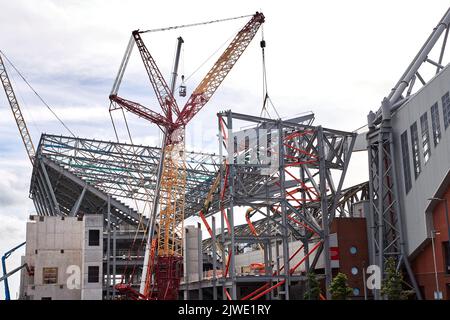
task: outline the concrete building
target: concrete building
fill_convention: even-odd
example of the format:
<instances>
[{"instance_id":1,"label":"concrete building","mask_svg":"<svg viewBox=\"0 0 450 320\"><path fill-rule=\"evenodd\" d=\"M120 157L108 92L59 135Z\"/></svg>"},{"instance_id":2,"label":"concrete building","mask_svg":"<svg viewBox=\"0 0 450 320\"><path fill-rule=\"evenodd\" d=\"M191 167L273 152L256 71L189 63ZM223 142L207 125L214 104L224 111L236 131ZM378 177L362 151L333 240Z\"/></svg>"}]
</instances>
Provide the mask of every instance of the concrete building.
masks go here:
<instances>
[{"instance_id":1,"label":"concrete building","mask_svg":"<svg viewBox=\"0 0 450 320\"><path fill-rule=\"evenodd\" d=\"M31 216L26 229L26 253L22 260L28 264L35 272L31 275L22 269L21 279L20 298L32 300L56 300L102 299L102 261L103 243L102 239L103 229L103 217L99 215L86 215L82 218L74 217L44 216Z\"/></svg>"}]
</instances>

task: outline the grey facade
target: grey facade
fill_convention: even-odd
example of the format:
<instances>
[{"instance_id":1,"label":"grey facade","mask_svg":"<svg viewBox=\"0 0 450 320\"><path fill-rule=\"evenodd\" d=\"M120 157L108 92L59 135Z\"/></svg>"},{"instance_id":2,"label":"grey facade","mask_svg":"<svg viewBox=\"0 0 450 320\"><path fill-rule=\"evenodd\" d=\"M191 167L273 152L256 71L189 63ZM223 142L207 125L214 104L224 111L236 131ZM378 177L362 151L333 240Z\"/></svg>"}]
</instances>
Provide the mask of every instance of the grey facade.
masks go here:
<instances>
[{"instance_id":1,"label":"grey facade","mask_svg":"<svg viewBox=\"0 0 450 320\"><path fill-rule=\"evenodd\" d=\"M408 255L413 254L430 235L430 225L425 213L431 197L435 194L443 179L449 171L450 155L450 125L445 123L445 111L450 109L444 103L446 94L450 93L450 67L448 66L424 86L392 115L392 124L395 149L395 165L397 169L400 204L404 219L404 230L406 237ZM415 133L418 139L416 148L413 144Z\"/></svg>"}]
</instances>

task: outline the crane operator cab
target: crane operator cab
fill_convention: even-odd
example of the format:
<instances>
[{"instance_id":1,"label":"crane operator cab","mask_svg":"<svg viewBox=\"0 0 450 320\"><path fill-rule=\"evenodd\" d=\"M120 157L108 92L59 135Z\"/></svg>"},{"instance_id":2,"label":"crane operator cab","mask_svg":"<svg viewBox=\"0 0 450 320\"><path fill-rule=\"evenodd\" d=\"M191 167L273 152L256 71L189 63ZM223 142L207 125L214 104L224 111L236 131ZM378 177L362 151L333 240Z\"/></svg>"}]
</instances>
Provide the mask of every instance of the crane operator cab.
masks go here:
<instances>
[{"instance_id":1,"label":"crane operator cab","mask_svg":"<svg viewBox=\"0 0 450 320\"><path fill-rule=\"evenodd\" d=\"M179 96L181 97L185 97L186 95L186 86L184 80L184 75L182 75L181 78L182 81L180 86L179 89Z\"/></svg>"}]
</instances>

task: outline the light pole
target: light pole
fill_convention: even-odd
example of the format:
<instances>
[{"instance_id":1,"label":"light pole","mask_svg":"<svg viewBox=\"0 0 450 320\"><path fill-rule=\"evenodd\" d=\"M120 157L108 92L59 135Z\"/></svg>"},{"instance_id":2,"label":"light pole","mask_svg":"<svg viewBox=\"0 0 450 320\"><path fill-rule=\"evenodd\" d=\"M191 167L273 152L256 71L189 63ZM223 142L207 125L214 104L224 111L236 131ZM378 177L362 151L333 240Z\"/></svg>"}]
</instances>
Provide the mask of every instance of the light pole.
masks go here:
<instances>
[{"instance_id":1,"label":"light pole","mask_svg":"<svg viewBox=\"0 0 450 320\"><path fill-rule=\"evenodd\" d=\"M432 249L433 256L434 270L435 275L436 289L435 298L436 300L440 300L440 294L438 276L436 263L435 246L434 240L437 233L438 234L440 233L435 231L437 230L433 230L431 231Z\"/></svg>"},{"instance_id":2,"label":"light pole","mask_svg":"<svg viewBox=\"0 0 450 320\"><path fill-rule=\"evenodd\" d=\"M365 265L365 261L363 261L362 270L363 280L364 296L364 300L367 300L367 293L366 282Z\"/></svg>"}]
</instances>

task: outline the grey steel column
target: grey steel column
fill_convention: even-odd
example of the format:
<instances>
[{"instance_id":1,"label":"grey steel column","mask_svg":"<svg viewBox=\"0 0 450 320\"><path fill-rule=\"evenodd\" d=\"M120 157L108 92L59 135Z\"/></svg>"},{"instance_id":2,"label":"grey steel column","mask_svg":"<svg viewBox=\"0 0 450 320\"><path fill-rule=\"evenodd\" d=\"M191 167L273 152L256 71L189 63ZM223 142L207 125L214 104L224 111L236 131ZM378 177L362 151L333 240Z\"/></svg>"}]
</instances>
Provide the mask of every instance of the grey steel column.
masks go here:
<instances>
[{"instance_id":1,"label":"grey steel column","mask_svg":"<svg viewBox=\"0 0 450 320\"><path fill-rule=\"evenodd\" d=\"M213 286L213 300L217 300L217 280L216 276L217 258L217 250L216 233L216 229L215 218L216 217L212 216L212 246L213 254L212 252L213 260L213 280L212 278Z\"/></svg>"},{"instance_id":2,"label":"grey steel column","mask_svg":"<svg viewBox=\"0 0 450 320\"><path fill-rule=\"evenodd\" d=\"M78 212L85 195L87 187L87 183L83 188L82 191L79 196L72 208L70 212L71 217L72 216L76 216Z\"/></svg>"},{"instance_id":3,"label":"grey steel column","mask_svg":"<svg viewBox=\"0 0 450 320\"><path fill-rule=\"evenodd\" d=\"M278 239L275 236L275 242L274 240L275 246L276 263L277 277L279 280L281 272L280 259L279 244L280 244ZM277 292L277 299L280 300L280 288L279 286L276 288ZM273 293L273 290L272 291Z\"/></svg>"},{"instance_id":4,"label":"grey steel column","mask_svg":"<svg viewBox=\"0 0 450 320\"><path fill-rule=\"evenodd\" d=\"M184 271L185 275L186 275L184 280L185 282L185 289L184 296L185 300L190 300L190 280L189 273L190 269L188 269L189 263L188 264L189 258L189 252L188 247L186 242L187 240L186 236L185 238L184 239L185 243L184 250L184 259L186 267ZM186 235L186 228L184 228L184 234Z\"/></svg>"},{"instance_id":5,"label":"grey steel column","mask_svg":"<svg viewBox=\"0 0 450 320\"><path fill-rule=\"evenodd\" d=\"M377 200L378 202L378 216L375 217L377 226L375 229L377 242L378 246L376 256L376 263L380 268L382 275L381 275L384 280L384 261L383 257L384 249L384 237L383 239L384 231L384 223L383 219L384 211L383 199L384 195L384 177L383 152L383 141L382 134L380 131L378 134L378 144L377 148L378 150L377 155L378 159L377 164L378 196ZM375 294L376 300L381 298L379 289L376 289Z\"/></svg>"},{"instance_id":6,"label":"grey steel column","mask_svg":"<svg viewBox=\"0 0 450 320\"><path fill-rule=\"evenodd\" d=\"M202 238L201 225L199 222L197 226L198 228L198 249L197 247L198 253L198 298L199 300L203 300L203 295L201 282L202 280L203 271L202 254Z\"/></svg>"},{"instance_id":7,"label":"grey steel column","mask_svg":"<svg viewBox=\"0 0 450 320\"><path fill-rule=\"evenodd\" d=\"M41 164L42 171L44 175L45 179L48 189L49 192L57 213L60 215L62 215L61 214L58 202L57 202L55 194L48 175L47 171L43 162L39 163Z\"/></svg>"},{"instance_id":8,"label":"grey steel column","mask_svg":"<svg viewBox=\"0 0 450 320\"><path fill-rule=\"evenodd\" d=\"M286 196L284 158L284 152L283 141L284 137L282 124L281 121L278 121L278 141L279 163L280 192L281 209L282 221L282 242L283 258L285 281L284 287L284 291L285 299L289 301L290 272L289 261L289 249L288 228L286 202L287 201Z\"/></svg>"},{"instance_id":9,"label":"grey steel column","mask_svg":"<svg viewBox=\"0 0 450 320\"><path fill-rule=\"evenodd\" d=\"M269 243L269 241L265 240L263 244L259 243L263 246L264 264L265 276L272 275L270 271L270 263L268 251L270 250ZM266 300L270 300L270 292L269 292L265 294Z\"/></svg>"},{"instance_id":10,"label":"grey steel column","mask_svg":"<svg viewBox=\"0 0 450 320\"><path fill-rule=\"evenodd\" d=\"M52 198L48 189L48 185L47 184L44 180L43 175L40 170L39 172L38 170L39 179L37 180L41 182L41 187L43 190L45 194L45 198L44 196L45 201L48 206L50 215L52 216L56 216L57 215L56 208L56 204L53 200L52 202Z\"/></svg>"},{"instance_id":11,"label":"grey steel column","mask_svg":"<svg viewBox=\"0 0 450 320\"><path fill-rule=\"evenodd\" d=\"M43 209L43 215L47 216L51 216L51 206L47 203L45 193L41 184L40 178L40 174L38 174L36 178L36 184L38 192L36 194L38 198L38 202L40 202Z\"/></svg>"},{"instance_id":12,"label":"grey steel column","mask_svg":"<svg viewBox=\"0 0 450 320\"><path fill-rule=\"evenodd\" d=\"M308 231L305 226L304 228L303 226L304 234L304 238L302 242L303 246L304 246L303 251L306 258L305 263L305 269L306 273L310 272L310 258L308 254L309 252L309 240L307 236L308 232ZM302 202L302 213L303 217L306 217L307 213L306 212L306 193L304 189L305 188L301 188ZM304 182L305 180L305 174L303 166L300 166L300 180ZM309 287L309 282L308 285Z\"/></svg>"},{"instance_id":13,"label":"grey steel column","mask_svg":"<svg viewBox=\"0 0 450 320\"><path fill-rule=\"evenodd\" d=\"M106 292L108 301L110 299L111 283L110 261L111 255L111 242L111 215L110 208L111 210L111 205L110 201L111 197L108 193L107 210L107 217L108 221L107 226L107 281Z\"/></svg>"},{"instance_id":14,"label":"grey steel column","mask_svg":"<svg viewBox=\"0 0 450 320\"><path fill-rule=\"evenodd\" d=\"M230 275L232 283L232 289L231 296L232 300L237 300L236 280L235 257L235 243L234 207L234 184L236 172L235 164L230 163L229 166L228 184L229 192L229 209L227 210L228 218L231 230L229 230L231 251L230 262L228 271ZM228 128L232 133L232 120L231 113L228 113ZM229 149L232 146L228 146ZM227 151L230 152L230 150Z\"/></svg>"},{"instance_id":15,"label":"grey steel column","mask_svg":"<svg viewBox=\"0 0 450 320\"><path fill-rule=\"evenodd\" d=\"M375 133L375 124L374 126L375 114L372 112L370 112L367 117L368 121L368 125L369 131L366 136L368 144L368 157L369 179L369 213L366 219L366 223L368 227L368 238L369 264L373 265L377 265L375 247L376 239L375 218L376 212L375 214L376 206L373 196L375 192L374 187L374 182L375 176L377 169L374 163L375 158L374 153L378 145L372 141L372 137ZM376 292L373 290L374 297Z\"/></svg>"},{"instance_id":16,"label":"grey steel column","mask_svg":"<svg viewBox=\"0 0 450 320\"><path fill-rule=\"evenodd\" d=\"M116 281L116 229L114 229L113 232L113 299L115 298L116 294L116 287L115 289Z\"/></svg>"},{"instance_id":17,"label":"grey steel column","mask_svg":"<svg viewBox=\"0 0 450 320\"><path fill-rule=\"evenodd\" d=\"M325 270L325 279L326 291L327 299L331 300L331 294L329 290L331 284L332 276L331 264L330 255L329 232L328 211L328 206L326 186L326 174L325 157L323 141L324 142L323 128L320 126L318 126L317 138L318 142L319 160L319 171L321 202L322 219L323 239L323 251Z\"/></svg>"},{"instance_id":18,"label":"grey steel column","mask_svg":"<svg viewBox=\"0 0 450 320\"><path fill-rule=\"evenodd\" d=\"M221 248L222 266L222 276L221 280L222 284L222 299L227 301L226 295L223 293L226 289L225 284L226 280L225 273L226 268L225 249L225 234L224 236L225 223L224 216L220 209L221 224L221 228L220 243L222 244ZM219 115L218 118L219 143L219 155L220 159L223 159L223 138L221 130L220 123L222 116ZM225 174L224 167L226 171L226 164L220 166L221 179L220 186L220 193L224 188ZM219 205L222 209L222 203L219 199Z\"/></svg>"},{"instance_id":19,"label":"grey steel column","mask_svg":"<svg viewBox=\"0 0 450 320\"><path fill-rule=\"evenodd\" d=\"M397 226L399 234L399 240L401 257L415 292L418 300L422 300L421 293L413 272L408 258L403 230L404 227L402 214L399 203L398 182L395 164L391 162L390 164L392 168L392 176L393 178L391 182L393 184L392 191L394 195L395 199L394 205L397 221ZM392 129L389 123L389 130L388 139L389 143L390 159L394 159L394 147ZM389 119L390 122L390 116Z\"/></svg>"},{"instance_id":20,"label":"grey steel column","mask_svg":"<svg viewBox=\"0 0 450 320\"><path fill-rule=\"evenodd\" d=\"M233 199L230 199L230 206L229 210L227 210L231 230L230 231L230 238L231 236L230 242L231 252L229 268L229 272L232 283L232 285L231 290L232 288L231 296L232 300L237 300L236 274L235 261L236 248L234 247L236 246L235 242L234 223ZM230 193L234 191L231 185L230 184ZM234 171L232 167L229 169Z\"/></svg>"}]
</instances>

